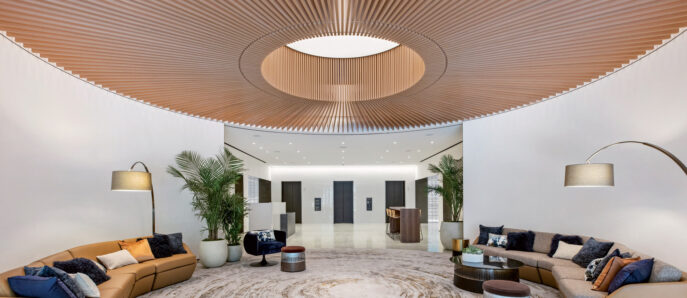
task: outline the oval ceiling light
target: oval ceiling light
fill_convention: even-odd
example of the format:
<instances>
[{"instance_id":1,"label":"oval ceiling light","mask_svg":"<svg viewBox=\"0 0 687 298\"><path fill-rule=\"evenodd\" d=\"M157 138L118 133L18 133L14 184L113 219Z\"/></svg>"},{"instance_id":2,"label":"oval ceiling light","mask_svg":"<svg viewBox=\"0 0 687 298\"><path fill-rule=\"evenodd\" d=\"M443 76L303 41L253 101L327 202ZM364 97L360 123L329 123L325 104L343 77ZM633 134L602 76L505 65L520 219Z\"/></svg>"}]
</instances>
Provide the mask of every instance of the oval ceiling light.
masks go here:
<instances>
[{"instance_id":1,"label":"oval ceiling light","mask_svg":"<svg viewBox=\"0 0 687 298\"><path fill-rule=\"evenodd\" d=\"M397 47L399 44L394 42L382 39L365 36L349 35L334 35L332 36L325 36L306 39L291 43L286 46L292 49L310 55L331 58L353 58L369 56L381 53Z\"/></svg>"}]
</instances>

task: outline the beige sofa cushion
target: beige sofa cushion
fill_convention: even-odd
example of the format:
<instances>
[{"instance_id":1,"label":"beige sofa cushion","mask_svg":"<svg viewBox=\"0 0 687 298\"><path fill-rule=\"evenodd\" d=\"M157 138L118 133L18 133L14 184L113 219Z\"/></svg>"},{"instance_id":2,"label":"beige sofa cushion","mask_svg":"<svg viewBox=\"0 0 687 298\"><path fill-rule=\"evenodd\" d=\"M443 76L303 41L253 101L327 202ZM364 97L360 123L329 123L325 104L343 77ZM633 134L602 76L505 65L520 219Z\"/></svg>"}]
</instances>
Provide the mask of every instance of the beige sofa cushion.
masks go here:
<instances>
[{"instance_id":1,"label":"beige sofa cushion","mask_svg":"<svg viewBox=\"0 0 687 298\"><path fill-rule=\"evenodd\" d=\"M535 237L533 249L536 252L547 254L549 253L551 247L551 243L555 233L541 232L535 232Z\"/></svg>"},{"instance_id":2,"label":"beige sofa cushion","mask_svg":"<svg viewBox=\"0 0 687 298\"><path fill-rule=\"evenodd\" d=\"M561 279L557 280L558 288L562 292L564 297L569 298L602 298L607 296L608 292L593 291L591 288L591 283L583 280L575 279Z\"/></svg>"},{"instance_id":3,"label":"beige sofa cushion","mask_svg":"<svg viewBox=\"0 0 687 298\"><path fill-rule=\"evenodd\" d=\"M584 280L585 276L585 269L579 267L579 266L575 267L563 266L554 266L552 270L551 270L553 275L556 280L569 279L573 279ZM592 283L589 283L590 288Z\"/></svg>"},{"instance_id":4,"label":"beige sofa cushion","mask_svg":"<svg viewBox=\"0 0 687 298\"><path fill-rule=\"evenodd\" d=\"M540 268L545 269L551 271L553 271L553 267L557 266L570 267L585 269L574 263L570 260L562 259L551 258L545 255L544 254L545 258L539 259L538 266Z\"/></svg>"}]
</instances>

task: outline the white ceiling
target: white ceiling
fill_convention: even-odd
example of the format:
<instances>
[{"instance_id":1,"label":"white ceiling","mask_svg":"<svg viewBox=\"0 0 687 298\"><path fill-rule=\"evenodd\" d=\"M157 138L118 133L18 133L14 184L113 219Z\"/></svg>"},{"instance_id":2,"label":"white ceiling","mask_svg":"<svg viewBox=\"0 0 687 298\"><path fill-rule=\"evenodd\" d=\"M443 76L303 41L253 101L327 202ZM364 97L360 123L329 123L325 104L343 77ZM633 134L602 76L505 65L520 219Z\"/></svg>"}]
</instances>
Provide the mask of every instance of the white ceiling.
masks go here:
<instances>
[{"instance_id":1,"label":"white ceiling","mask_svg":"<svg viewBox=\"0 0 687 298\"><path fill-rule=\"evenodd\" d=\"M454 126L441 128L394 133L354 135L338 135L304 134L261 131L225 126L225 142L238 149L265 161L269 165L384 165L417 164L422 160L459 142L462 138L462 126Z\"/></svg>"}]
</instances>

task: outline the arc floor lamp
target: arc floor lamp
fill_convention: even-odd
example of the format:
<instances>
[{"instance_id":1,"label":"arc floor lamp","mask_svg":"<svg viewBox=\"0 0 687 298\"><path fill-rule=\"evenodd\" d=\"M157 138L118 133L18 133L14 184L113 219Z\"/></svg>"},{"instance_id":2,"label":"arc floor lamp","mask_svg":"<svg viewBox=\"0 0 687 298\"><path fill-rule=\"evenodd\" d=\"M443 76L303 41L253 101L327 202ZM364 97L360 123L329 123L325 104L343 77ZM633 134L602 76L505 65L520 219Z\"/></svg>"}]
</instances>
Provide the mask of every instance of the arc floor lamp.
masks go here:
<instances>
[{"instance_id":1,"label":"arc floor lamp","mask_svg":"<svg viewBox=\"0 0 687 298\"><path fill-rule=\"evenodd\" d=\"M613 164L607 163L591 163L591 159L601 151L614 145L631 143L644 145L657 150L664 154L673 160L683 171L687 176L687 166L674 155L668 151L656 145L650 143L638 141L622 141L602 147L591 155L584 164L574 164L565 166L565 179L564 186L569 187L595 187L614 186L614 171Z\"/></svg>"},{"instance_id":2,"label":"arc floor lamp","mask_svg":"<svg viewBox=\"0 0 687 298\"><path fill-rule=\"evenodd\" d=\"M142 161L137 161L132 165L128 171L113 171L112 174L111 191L150 191L151 195L152 209L152 227L153 235L155 232L155 208L154 193L152 183L151 174L147 166ZM145 172L132 170L138 164L142 165L145 171Z\"/></svg>"}]
</instances>

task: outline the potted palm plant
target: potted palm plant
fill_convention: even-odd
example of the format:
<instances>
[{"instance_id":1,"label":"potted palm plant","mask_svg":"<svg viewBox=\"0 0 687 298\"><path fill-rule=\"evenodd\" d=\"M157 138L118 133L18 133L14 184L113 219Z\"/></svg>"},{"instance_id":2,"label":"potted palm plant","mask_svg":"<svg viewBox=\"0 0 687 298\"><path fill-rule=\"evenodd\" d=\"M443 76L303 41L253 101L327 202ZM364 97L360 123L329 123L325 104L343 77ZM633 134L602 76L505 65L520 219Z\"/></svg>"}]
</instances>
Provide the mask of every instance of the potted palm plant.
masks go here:
<instances>
[{"instance_id":1,"label":"potted palm plant","mask_svg":"<svg viewBox=\"0 0 687 298\"><path fill-rule=\"evenodd\" d=\"M456 159L450 155L443 155L438 165L430 164L428 169L433 173L441 175L442 179L441 185L428 187L429 191L441 195L446 205L450 209L450 213L449 221L442 221L440 228L440 239L445 249L450 249L454 238L463 238L463 223L460 219L463 205L463 176L462 159Z\"/></svg>"},{"instance_id":2,"label":"potted palm plant","mask_svg":"<svg viewBox=\"0 0 687 298\"><path fill-rule=\"evenodd\" d=\"M199 254L201 263L208 268L221 266L226 262L228 253L226 240L219 237L219 232L224 216L224 205L230 196L230 189L240 178L242 167L242 161L231 154L226 148L214 157L204 158L194 151L184 151L176 156L177 167L169 166L167 172L173 176L185 180L182 189L188 189L193 193L192 206L198 217L204 220L207 237L200 244Z\"/></svg>"},{"instance_id":3,"label":"potted palm plant","mask_svg":"<svg viewBox=\"0 0 687 298\"><path fill-rule=\"evenodd\" d=\"M233 194L227 198L226 204L224 204L224 214L222 224L222 228L224 232L226 240L228 244L228 257L227 261L232 262L240 261L242 254L242 248L240 244L243 227L244 219L248 211L246 202L244 197L237 194Z\"/></svg>"}]
</instances>

